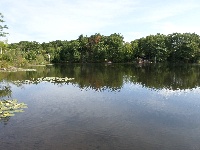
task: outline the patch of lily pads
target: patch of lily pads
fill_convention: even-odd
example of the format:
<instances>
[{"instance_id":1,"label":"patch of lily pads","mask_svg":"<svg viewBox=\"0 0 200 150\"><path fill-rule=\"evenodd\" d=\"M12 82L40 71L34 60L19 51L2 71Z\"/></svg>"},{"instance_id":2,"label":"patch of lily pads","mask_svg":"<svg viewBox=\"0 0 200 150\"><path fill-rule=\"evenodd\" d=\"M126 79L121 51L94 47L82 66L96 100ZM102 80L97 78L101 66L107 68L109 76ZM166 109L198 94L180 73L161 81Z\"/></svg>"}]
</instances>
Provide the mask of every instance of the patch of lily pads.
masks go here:
<instances>
[{"instance_id":1,"label":"patch of lily pads","mask_svg":"<svg viewBox=\"0 0 200 150\"><path fill-rule=\"evenodd\" d=\"M74 80L74 78L70 78L66 77L63 78L59 77L45 77L43 78L38 78L37 81L42 81L55 82L66 82L72 80Z\"/></svg>"},{"instance_id":2,"label":"patch of lily pads","mask_svg":"<svg viewBox=\"0 0 200 150\"><path fill-rule=\"evenodd\" d=\"M59 83L64 83L69 81L74 80L74 78L62 77L64 78L60 77L43 77L39 78L32 78L31 80L27 80L19 81L21 80L13 81L13 83L17 84L21 83L26 84L30 84L44 82Z\"/></svg>"},{"instance_id":3,"label":"patch of lily pads","mask_svg":"<svg viewBox=\"0 0 200 150\"><path fill-rule=\"evenodd\" d=\"M0 100L0 120L4 119L4 118L13 116L16 114L14 113L24 112L24 108L27 108L27 104L23 103L17 103L19 102L15 99L11 100Z\"/></svg>"}]
</instances>

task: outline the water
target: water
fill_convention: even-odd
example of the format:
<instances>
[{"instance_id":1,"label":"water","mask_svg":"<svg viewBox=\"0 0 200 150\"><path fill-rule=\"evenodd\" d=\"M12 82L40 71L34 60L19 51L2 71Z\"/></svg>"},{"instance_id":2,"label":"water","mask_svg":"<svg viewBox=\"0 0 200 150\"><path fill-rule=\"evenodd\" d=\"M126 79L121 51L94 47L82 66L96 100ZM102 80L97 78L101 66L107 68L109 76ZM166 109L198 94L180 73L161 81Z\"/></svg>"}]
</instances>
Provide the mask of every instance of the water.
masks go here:
<instances>
[{"instance_id":1,"label":"water","mask_svg":"<svg viewBox=\"0 0 200 150\"><path fill-rule=\"evenodd\" d=\"M112 149L117 150L130 150L134 149L145 150L200 150L200 66L196 65L149 65L145 66L131 65L121 65L117 64L107 65L87 64L83 65L77 64L73 65L58 65L43 67L35 67L38 72L0 73L1 86L7 86L0 93L1 99L18 99L18 101L26 103L28 106L23 113L16 113L15 116L0 121L0 149L9 150L27 150L31 149L44 150L67 150L108 150ZM66 82L40 81L36 79L45 77L62 77L75 78Z\"/></svg>"}]
</instances>

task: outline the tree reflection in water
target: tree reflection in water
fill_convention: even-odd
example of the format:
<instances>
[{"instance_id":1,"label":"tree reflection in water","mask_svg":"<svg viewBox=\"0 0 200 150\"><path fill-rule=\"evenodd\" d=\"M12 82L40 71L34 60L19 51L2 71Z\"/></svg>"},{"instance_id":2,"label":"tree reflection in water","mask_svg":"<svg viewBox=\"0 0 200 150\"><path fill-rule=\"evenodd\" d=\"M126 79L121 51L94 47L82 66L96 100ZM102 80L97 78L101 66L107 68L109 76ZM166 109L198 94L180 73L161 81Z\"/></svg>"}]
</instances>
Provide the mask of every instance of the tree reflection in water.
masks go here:
<instances>
[{"instance_id":1,"label":"tree reflection in water","mask_svg":"<svg viewBox=\"0 0 200 150\"><path fill-rule=\"evenodd\" d=\"M37 84L43 81L47 82L51 82L54 84L66 84L70 83L82 89L93 89L97 91L102 91L108 89L112 91L120 90L125 82L130 82L136 84L140 84L146 87L153 89L161 89L165 88L173 90L180 89L191 89L200 86L200 66L198 65L181 64L177 65L173 64L150 64L146 65L122 64L113 64L109 65L101 64L65 64L61 65L58 65L42 67L34 67L38 70L35 72L26 72L8 73L4 73L3 77L8 81L18 86L25 84ZM56 77L61 79L66 77L74 80L54 80L54 82L46 80L45 81L46 77ZM8 89L3 91L9 93Z\"/></svg>"},{"instance_id":2,"label":"tree reflection in water","mask_svg":"<svg viewBox=\"0 0 200 150\"><path fill-rule=\"evenodd\" d=\"M27 108L27 105L23 103L18 103L18 101L14 99L9 100L5 99L2 99L6 97L10 98L12 93L11 88L8 83L6 84L3 82L1 82L0 85L0 99L1 97L0 102L0 122L2 122L6 125L10 118L11 117L15 115L16 114L14 113L23 112L23 108Z\"/></svg>"},{"instance_id":3,"label":"tree reflection in water","mask_svg":"<svg viewBox=\"0 0 200 150\"><path fill-rule=\"evenodd\" d=\"M107 144L114 147L114 149L119 148L122 144L122 149L133 147L132 143L135 142L141 148L159 149L163 143L166 149L173 149L173 147L184 149L194 148L193 145L199 148L198 136L199 138L199 107L200 67L199 65L167 65L156 64L140 65L126 64L122 65L118 64L103 65L97 64L66 64L64 65L58 65L42 67L34 67L38 70L34 72L0 73L0 78L10 84L12 90L11 97L18 96L19 102L21 98L30 99L25 101L31 106L27 114L19 116L19 121L18 125L15 124L17 119L11 119L9 123L13 125L5 129L5 134L7 137L13 134L16 138L7 143L3 133L1 138L4 148L9 145L17 147L10 143L22 143L18 145L23 146L27 144L31 149L35 149L35 143L42 141L37 148L48 145L44 149L52 146L53 141L57 146L61 145L71 137L72 147L79 144L81 149L84 140L86 144L94 142L94 146L99 145ZM53 82L46 77L56 77L60 79ZM59 80L66 77L75 79L72 80ZM79 139L80 135L78 131L82 131L83 138ZM9 131L12 126L17 131L11 132ZM183 92L191 91L186 96ZM115 146L116 142L120 144ZM95 130L97 134L93 134ZM40 133L44 133L42 137ZM168 141L167 143L162 141ZM185 139L180 138L185 137ZM49 141L49 143L44 142Z\"/></svg>"},{"instance_id":4,"label":"tree reflection in water","mask_svg":"<svg viewBox=\"0 0 200 150\"><path fill-rule=\"evenodd\" d=\"M11 97L11 92L12 94L11 87L7 84L6 86L4 83L0 82L0 98L3 97Z\"/></svg>"}]
</instances>

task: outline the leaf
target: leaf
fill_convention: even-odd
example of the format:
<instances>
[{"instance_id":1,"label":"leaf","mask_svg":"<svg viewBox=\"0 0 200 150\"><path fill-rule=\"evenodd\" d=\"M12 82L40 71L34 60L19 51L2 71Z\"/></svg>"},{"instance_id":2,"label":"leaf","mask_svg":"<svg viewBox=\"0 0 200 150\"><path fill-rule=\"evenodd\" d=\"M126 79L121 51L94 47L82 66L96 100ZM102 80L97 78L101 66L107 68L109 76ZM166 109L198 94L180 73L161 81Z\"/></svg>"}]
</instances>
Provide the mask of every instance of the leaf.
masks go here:
<instances>
[{"instance_id":1,"label":"leaf","mask_svg":"<svg viewBox=\"0 0 200 150\"><path fill-rule=\"evenodd\" d=\"M3 118L10 117L15 115L15 113L24 112L23 108L28 108L27 105L28 104L22 103L17 103L19 102L15 99L11 100L1 100L0 103L0 121L2 117Z\"/></svg>"},{"instance_id":2,"label":"leaf","mask_svg":"<svg viewBox=\"0 0 200 150\"><path fill-rule=\"evenodd\" d=\"M22 109L18 109L16 110L12 111L14 112L24 112L24 110Z\"/></svg>"},{"instance_id":3,"label":"leaf","mask_svg":"<svg viewBox=\"0 0 200 150\"><path fill-rule=\"evenodd\" d=\"M16 115L14 114L7 113L2 115L5 117L10 117Z\"/></svg>"}]
</instances>

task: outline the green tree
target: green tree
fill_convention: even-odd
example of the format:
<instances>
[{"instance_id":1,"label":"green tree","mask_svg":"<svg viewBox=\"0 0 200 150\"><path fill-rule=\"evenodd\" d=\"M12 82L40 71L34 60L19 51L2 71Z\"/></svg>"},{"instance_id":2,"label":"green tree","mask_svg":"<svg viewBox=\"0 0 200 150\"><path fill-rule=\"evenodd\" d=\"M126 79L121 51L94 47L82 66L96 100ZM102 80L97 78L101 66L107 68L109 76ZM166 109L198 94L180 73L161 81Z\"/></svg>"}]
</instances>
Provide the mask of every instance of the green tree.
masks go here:
<instances>
[{"instance_id":1,"label":"green tree","mask_svg":"<svg viewBox=\"0 0 200 150\"><path fill-rule=\"evenodd\" d=\"M0 55L3 54L3 50L4 52L7 46L7 44L3 43L5 42L0 41Z\"/></svg>"},{"instance_id":2,"label":"green tree","mask_svg":"<svg viewBox=\"0 0 200 150\"><path fill-rule=\"evenodd\" d=\"M3 19L4 15L3 17L2 13L0 13L0 37L4 37L9 33L4 32L5 29L8 29L7 25L4 25L4 21L5 22ZM4 42L0 41L0 56L2 54L4 49L5 49L6 45L5 46Z\"/></svg>"},{"instance_id":3,"label":"green tree","mask_svg":"<svg viewBox=\"0 0 200 150\"><path fill-rule=\"evenodd\" d=\"M41 44L43 56L44 54L47 61L48 60L49 62L48 58L49 60L48 56L50 55L50 61L55 62L60 62L60 52L63 46L63 42L64 43L67 41L55 40L57 41L53 41L48 43L44 43L44 42Z\"/></svg>"},{"instance_id":4,"label":"green tree","mask_svg":"<svg viewBox=\"0 0 200 150\"><path fill-rule=\"evenodd\" d=\"M166 60L168 57L168 51L166 45L166 36L162 34L159 34L159 33L155 35L151 35L147 37L147 41L150 52L149 58L150 58L149 60L157 62L161 62L166 61Z\"/></svg>"},{"instance_id":5,"label":"green tree","mask_svg":"<svg viewBox=\"0 0 200 150\"><path fill-rule=\"evenodd\" d=\"M60 52L60 60L63 62L79 62L80 60L80 52L78 51L80 46L79 44L81 44L76 40L72 40L74 41L69 41L64 43L62 48Z\"/></svg>"},{"instance_id":6,"label":"green tree","mask_svg":"<svg viewBox=\"0 0 200 150\"><path fill-rule=\"evenodd\" d=\"M168 35L167 45L170 52L169 61L178 62L196 62L199 60L200 54L200 39L199 35L198 35L194 33L182 33L184 34L178 33L175 33Z\"/></svg>"},{"instance_id":7,"label":"green tree","mask_svg":"<svg viewBox=\"0 0 200 150\"><path fill-rule=\"evenodd\" d=\"M123 47L124 62L130 62L134 60L134 50L131 43L127 42L126 42Z\"/></svg>"},{"instance_id":8,"label":"green tree","mask_svg":"<svg viewBox=\"0 0 200 150\"><path fill-rule=\"evenodd\" d=\"M168 51L166 45L166 36L162 34L159 34L155 35L150 35L144 38L139 39L139 51L137 51L138 58L139 57L141 57L147 59L151 61L156 61L161 62L166 61L166 60L168 56Z\"/></svg>"},{"instance_id":9,"label":"green tree","mask_svg":"<svg viewBox=\"0 0 200 150\"><path fill-rule=\"evenodd\" d=\"M105 39L104 36L103 36L99 33L94 34L96 35L91 35L88 39L88 52L89 56L88 58L90 62L104 62L106 57L107 57L106 53L107 49L107 47L106 47L104 39Z\"/></svg>"},{"instance_id":10,"label":"green tree","mask_svg":"<svg viewBox=\"0 0 200 150\"><path fill-rule=\"evenodd\" d=\"M88 37L83 35L82 33L78 38L77 41L78 39L79 45L79 49L80 57L80 61L83 62L81 63L86 62L87 56L88 42Z\"/></svg>"},{"instance_id":11,"label":"green tree","mask_svg":"<svg viewBox=\"0 0 200 150\"><path fill-rule=\"evenodd\" d=\"M121 62L123 59L123 46L124 42L123 39L124 39L122 35L120 34L118 34L114 33L107 37L106 38L105 44L108 45L108 60L115 62Z\"/></svg>"},{"instance_id":12,"label":"green tree","mask_svg":"<svg viewBox=\"0 0 200 150\"><path fill-rule=\"evenodd\" d=\"M6 21L3 20L4 15L3 17L2 13L0 13L0 37L4 37L9 33L4 32L4 29L8 29L7 25L2 24Z\"/></svg>"},{"instance_id":13,"label":"green tree","mask_svg":"<svg viewBox=\"0 0 200 150\"><path fill-rule=\"evenodd\" d=\"M145 58L146 56L145 57L147 47L146 49L146 38L143 37L139 39L138 40L137 44L138 42L137 46L138 44L138 50L137 48L135 55L137 59L138 57L141 58ZM131 42L132 43L135 41Z\"/></svg>"},{"instance_id":14,"label":"green tree","mask_svg":"<svg viewBox=\"0 0 200 150\"><path fill-rule=\"evenodd\" d=\"M132 50L133 55L133 59L136 59L139 55L139 49L138 45L139 41L138 39L135 40L130 42Z\"/></svg>"},{"instance_id":15,"label":"green tree","mask_svg":"<svg viewBox=\"0 0 200 150\"><path fill-rule=\"evenodd\" d=\"M94 50L93 58L94 62L105 62L108 56L107 54L108 50L108 45L105 44L105 37L103 36L102 35L100 41L96 44L95 45L93 48Z\"/></svg>"}]
</instances>

